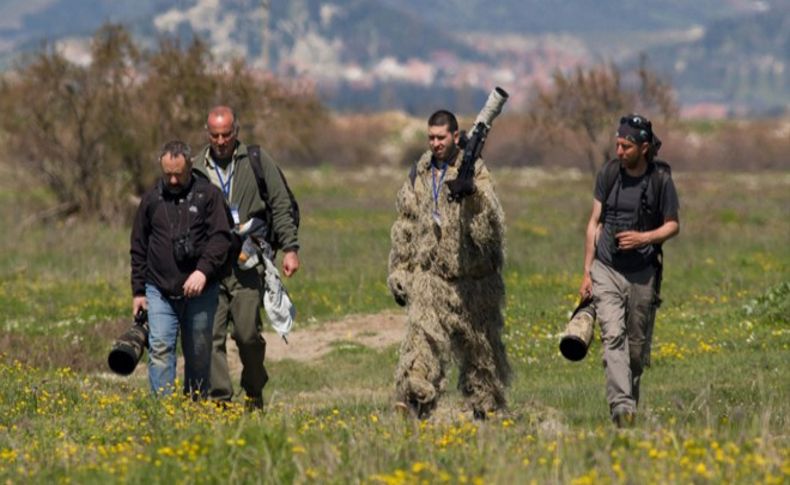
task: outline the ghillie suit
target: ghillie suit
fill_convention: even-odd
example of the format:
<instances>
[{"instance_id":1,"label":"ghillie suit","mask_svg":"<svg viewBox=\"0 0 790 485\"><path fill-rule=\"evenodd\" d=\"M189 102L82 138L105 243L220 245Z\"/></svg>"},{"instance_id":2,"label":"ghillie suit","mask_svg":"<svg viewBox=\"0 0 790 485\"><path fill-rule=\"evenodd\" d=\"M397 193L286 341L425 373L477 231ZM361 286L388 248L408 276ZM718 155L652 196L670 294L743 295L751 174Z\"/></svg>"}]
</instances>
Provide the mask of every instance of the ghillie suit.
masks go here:
<instances>
[{"instance_id":1,"label":"ghillie suit","mask_svg":"<svg viewBox=\"0 0 790 485\"><path fill-rule=\"evenodd\" d=\"M452 354L460 367L458 387L478 419L505 406L504 390L509 381L510 370L501 336L503 324L504 283L501 274L504 256L504 215L493 188L489 173L481 159L476 160L474 180L477 191L459 202L448 202L448 187L439 181L440 169L432 170L431 153L426 152L417 163L409 179L404 184L397 196L398 217L391 230L392 249L390 254L388 286L399 303L407 306L408 330L400 349L400 358L396 371L396 399L421 418L429 416L446 386L446 369ZM458 173L459 158L447 169L446 180L452 180ZM434 199L433 185L439 190Z\"/></svg>"}]
</instances>

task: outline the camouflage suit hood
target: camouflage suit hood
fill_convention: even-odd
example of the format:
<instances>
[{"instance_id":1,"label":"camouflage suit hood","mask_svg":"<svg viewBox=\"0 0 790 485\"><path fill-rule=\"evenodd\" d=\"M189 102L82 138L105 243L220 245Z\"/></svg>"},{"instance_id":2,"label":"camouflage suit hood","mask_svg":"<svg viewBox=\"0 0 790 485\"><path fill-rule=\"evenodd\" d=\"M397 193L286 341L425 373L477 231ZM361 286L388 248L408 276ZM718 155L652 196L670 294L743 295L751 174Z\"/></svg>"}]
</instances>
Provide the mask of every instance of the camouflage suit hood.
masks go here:
<instances>
[{"instance_id":1,"label":"camouflage suit hood","mask_svg":"<svg viewBox=\"0 0 790 485\"><path fill-rule=\"evenodd\" d=\"M417 163L414 181L407 180L398 193L396 205L398 217L392 228L388 285L396 299L407 303L408 331L400 350L400 358L396 371L396 391L398 400L407 404L422 417L430 413L446 386L446 368L452 354L460 367L458 387L477 416L505 406L504 389L511 373L500 336L504 324L501 311L504 301L504 285L501 273L504 257L504 214L495 193L490 175L482 159L476 160L474 181L477 191L459 202L448 202L449 189L442 183L436 202L433 193L433 173L430 152L426 152ZM460 162L458 158L448 167L445 180L453 180L457 175ZM434 221L433 211L438 210L440 225Z\"/></svg>"}]
</instances>

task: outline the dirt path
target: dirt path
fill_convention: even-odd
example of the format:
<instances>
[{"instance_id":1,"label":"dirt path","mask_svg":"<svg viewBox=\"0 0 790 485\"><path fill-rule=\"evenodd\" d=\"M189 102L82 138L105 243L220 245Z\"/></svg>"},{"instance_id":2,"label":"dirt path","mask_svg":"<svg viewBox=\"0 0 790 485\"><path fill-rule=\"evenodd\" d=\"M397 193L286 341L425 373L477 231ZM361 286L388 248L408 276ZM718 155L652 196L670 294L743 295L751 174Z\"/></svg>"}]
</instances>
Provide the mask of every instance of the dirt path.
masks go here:
<instances>
[{"instance_id":1,"label":"dirt path","mask_svg":"<svg viewBox=\"0 0 790 485\"><path fill-rule=\"evenodd\" d=\"M288 359L305 362L318 360L330 351L334 342L352 342L376 349L380 349L400 342L404 338L406 327L406 318L402 313L387 312L378 314L360 315L351 315L337 321L332 321L306 328L302 327L296 322L293 332L289 335L287 344L263 322L266 326L264 334L267 342L266 361L270 362ZM238 350L233 339L229 338L227 345L229 371L235 377L241 374L241 365L238 355ZM136 377L147 378L146 356L132 374ZM183 358L179 357L177 364L177 376L183 376Z\"/></svg>"},{"instance_id":2,"label":"dirt path","mask_svg":"<svg viewBox=\"0 0 790 485\"><path fill-rule=\"evenodd\" d=\"M266 360L276 361L286 359L291 359L299 361L312 361L320 358L332 349L331 343L341 341L352 342L373 348L378 349L400 342L405 334L406 324L405 316L400 313L382 313L369 315L354 315L348 316L339 321L327 322L317 327L310 327L306 329L300 329L297 321L294 332L288 336L288 345L278 335L267 328L265 334L267 343ZM228 351L231 359L231 345L233 348L233 358L238 361L237 352L231 338Z\"/></svg>"}]
</instances>

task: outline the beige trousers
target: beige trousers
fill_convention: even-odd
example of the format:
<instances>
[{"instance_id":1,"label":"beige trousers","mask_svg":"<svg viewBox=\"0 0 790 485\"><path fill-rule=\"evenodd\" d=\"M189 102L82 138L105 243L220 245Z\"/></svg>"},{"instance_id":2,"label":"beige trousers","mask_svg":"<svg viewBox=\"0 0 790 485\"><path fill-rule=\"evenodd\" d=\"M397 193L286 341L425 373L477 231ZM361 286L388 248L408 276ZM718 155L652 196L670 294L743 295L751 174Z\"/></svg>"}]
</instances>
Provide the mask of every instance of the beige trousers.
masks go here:
<instances>
[{"instance_id":1,"label":"beige trousers","mask_svg":"<svg viewBox=\"0 0 790 485\"><path fill-rule=\"evenodd\" d=\"M591 276L593 284L593 296L598 319L601 326L601 335L606 382L606 395L612 415L624 412L635 413L639 399L640 381L644 369L649 363L650 346L654 324L656 304L658 300L655 290L656 269L652 266L640 271L629 273L621 273L595 259L591 269Z\"/></svg>"}]
</instances>

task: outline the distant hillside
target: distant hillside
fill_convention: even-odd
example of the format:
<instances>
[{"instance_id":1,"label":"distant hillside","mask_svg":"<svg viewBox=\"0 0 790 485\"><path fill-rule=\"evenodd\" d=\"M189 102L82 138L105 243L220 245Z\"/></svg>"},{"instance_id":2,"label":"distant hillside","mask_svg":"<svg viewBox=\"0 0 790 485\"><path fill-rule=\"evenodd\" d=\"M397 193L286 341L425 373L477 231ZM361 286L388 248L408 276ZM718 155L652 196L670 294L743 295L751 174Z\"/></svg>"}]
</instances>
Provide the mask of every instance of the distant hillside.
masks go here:
<instances>
[{"instance_id":1,"label":"distant hillside","mask_svg":"<svg viewBox=\"0 0 790 485\"><path fill-rule=\"evenodd\" d=\"M769 3L751 0L666 0L647 2L643 0L566 0L554 2L543 0L443 0L440 8L426 8L424 0L382 0L388 4L420 16L431 24L443 28L460 29L472 31L525 33L550 33L563 32L583 35L587 33L617 31L624 32L686 29L691 26L705 24L723 18L763 8Z\"/></svg>"},{"instance_id":2,"label":"distant hillside","mask_svg":"<svg viewBox=\"0 0 790 485\"><path fill-rule=\"evenodd\" d=\"M540 0L444 0L439 4L409 0L0 0L0 68L9 66L19 53L37 48L43 40L60 43L62 50L75 59L85 59L85 42L102 23L109 21L127 24L143 45L153 45L161 34L188 40L197 34L209 44L218 62L240 56L255 66L289 76L314 78L332 106L347 109L419 109L434 93L442 99L478 99L495 85L503 85L513 92L512 109L516 109L536 86L547 83L554 69L567 70L581 64L617 62L630 67L640 54L646 54L651 65L670 77L683 103L711 103L734 111L778 112L790 106L789 9L782 0L596 0L569 0L557 3ZM268 2L269 12L261 7Z\"/></svg>"},{"instance_id":3,"label":"distant hillside","mask_svg":"<svg viewBox=\"0 0 790 485\"><path fill-rule=\"evenodd\" d=\"M140 0L128 1L106 0L0 0L0 50L35 47L45 40L56 40L64 37L81 36L89 36L103 23L109 21L132 24L149 22L155 13L159 12L169 4L187 2L167 0Z\"/></svg>"},{"instance_id":4,"label":"distant hillside","mask_svg":"<svg viewBox=\"0 0 790 485\"><path fill-rule=\"evenodd\" d=\"M337 46L339 61L366 64L376 62L383 57L391 56L399 60L426 56L433 49L442 49L459 56L474 59L481 57L479 53L470 52L457 42L450 31L436 28L425 19L374 0L347 0L340 2L330 2L319 0L272 1L271 22L273 61L293 52L295 46L309 41L312 36L314 42L321 38L326 45Z\"/></svg>"},{"instance_id":5,"label":"distant hillside","mask_svg":"<svg viewBox=\"0 0 790 485\"><path fill-rule=\"evenodd\" d=\"M729 104L741 109L747 106L752 110L768 112L786 109L790 104L790 4L762 13L719 21L709 26L699 40L686 44L654 50L649 53L651 64L669 76L685 103L715 102Z\"/></svg>"}]
</instances>

